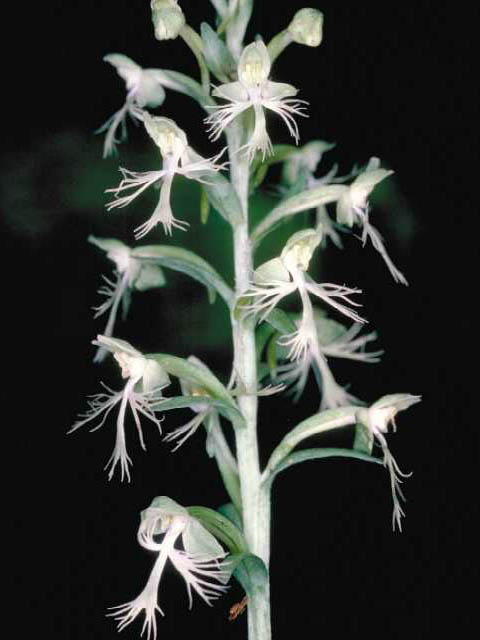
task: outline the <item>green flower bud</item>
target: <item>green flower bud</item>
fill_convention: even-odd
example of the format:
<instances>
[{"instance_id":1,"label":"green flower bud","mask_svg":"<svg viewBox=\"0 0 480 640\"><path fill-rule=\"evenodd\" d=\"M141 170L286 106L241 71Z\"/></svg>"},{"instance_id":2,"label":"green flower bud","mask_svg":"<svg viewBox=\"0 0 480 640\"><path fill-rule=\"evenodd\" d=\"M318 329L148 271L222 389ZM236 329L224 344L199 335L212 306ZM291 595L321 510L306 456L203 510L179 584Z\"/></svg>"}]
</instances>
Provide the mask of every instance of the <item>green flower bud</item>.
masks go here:
<instances>
[{"instance_id":1,"label":"green flower bud","mask_svg":"<svg viewBox=\"0 0 480 640\"><path fill-rule=\"evenodd\" d=\"M186 22L182 9L178 5L177 0L151 0L152 18L156 39L160 40L175 39Z\"/></svg>"},{"instance_id":2,"label":"green flower bud","mask_svg":"<svg viewBox=\"0 0 480 640\"><path fill-rule=\"evenodd\" d=\"M323 14L315 8L305 8L300 10L296 13L287 30L294 42L312 47L316 47L320 45L323 35Z\"/></svg>"}]
</instances>

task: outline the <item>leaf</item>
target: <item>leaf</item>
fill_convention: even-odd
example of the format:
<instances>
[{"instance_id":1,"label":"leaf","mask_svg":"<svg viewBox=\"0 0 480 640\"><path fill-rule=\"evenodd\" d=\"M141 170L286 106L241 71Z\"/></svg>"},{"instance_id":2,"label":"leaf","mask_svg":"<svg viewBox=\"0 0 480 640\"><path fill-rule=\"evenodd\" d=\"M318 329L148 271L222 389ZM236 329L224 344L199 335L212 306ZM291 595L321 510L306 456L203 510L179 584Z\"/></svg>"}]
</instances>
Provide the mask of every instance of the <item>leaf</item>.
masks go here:
<instances>
[{"instance_id":1,"label":"leaf","mask_svg":"<svg viewBox=\"0 0 480 640\"><path fill-rule=\"evenodd\" d=\"M208 199L207 193L203 187L201 187L200 206L200 218L202 224L206 224L208 220L210 209L210 205Z\"/></svg>"},{"instance_id":2,"label":"leaf","mask_svg":"<svg viewBox=\"0 0 480 640\"><path fill-rule=\"evenodd\" d=\"M214 399L207 396L183 396L166 397L153 405L153 411L166 411L185 408L191 409L194 411L201 411L206 404L213 407L215 403Z\"/></svg>"},{"instance_id":3,"label":"leaf","mask_svg":"<svg viewBox=\"0 0 480 640\"><path fill-rule=\"evenodd\" d=\"M207 396L183 396L166 397L153 405L153 410L159 412L185 408L200 411L204 409L205 405L210 405L214 408L237 428L245 428L244 418L236 406L235 407L225 401Z\"/></svg>"},{"instance_id":4,"label":"leaf","mask_svg":"<svg viewBox=\"0 0 480 640\"><path fill-rule=\"evenodd\" d=\"M141 246L132 250L132 257L143 260L153 260L158 264L165 267L185 273L203 284L209 289L214 288L224 300L231 309L234 299L234 293L214 268L206 261L193 252L183 248L169 245L148 245Z\"/></svg>"},{"instance_id":5,"label":"leaf","mask_svg":"<svg viewBox=\"0 0 480 640\"><path fill-rule=\"evenodd\" d=\"M229 519L238 529L242 530L243 526L242 523L241 516L234 504L230 503L225 504L220 506L217 510L219 513Z\"/></svg>"},{"instance_id":6,"label":"leaf","mask_svg":"<svg viewBox=\"0 0 480 640\"><path fill-rule=\"evenodd\" d=\"M211 204L225 220L234 226L243 220L243 214L241 204L236 192L229 181L221 174L217 172L212 174L210 171L205 179L209 181L203 183L203 187Z\"/></svg>"},{"instance_id":7,"label":"leaf","mask_svg":"<svg viewBox=\"0 0 480 640\"><path fill-rule=\"evenodd\" d=\"M256 329L255 336L256 348L257 360L260 361L263 351L270 338L275 331L274 327L266 322L264 322Z\"/></svg>"},{"instance_id":8,"label":"leaf","mask_svg":"<svg viewBox=\"0 0 480 640\"><path fill-rule=\"evenodd\" d=\"M298 154L298 149L295 145L280 144L276 145L273 145L273 153L262 161L262 155L259 151L256 155L251 167L251 172L252 178L251 180L252 188L256 188L261 185L268 171L269 167L275 164L283 162L292 155Z\"/></svg>"},{"instance_id":9,"label":"leaf","mask_svg":"<svg viewBox=\"0 0 480 640\"><path fill-rule=\"evenodd\" d=\"M300 442L307 438L320 433L352 424L356 423L356 412L362 407L352 406L335 409L331 409L318 413L303 421L299 424L287 434L273 452L269 460L262 477L267 482L270 474L276 470L278 466Z\"/></svg>"},{"instance_id":10,"label":"leaf","mask_svg":"<svg viewBox=\"0 0 480 640\"><path fill-rule=\"evenodd\" d=\"M210 395L210 400L215 408L237 428L241 429L245 428L245 421L235 402L226 388L209 370L187 360L171 355L159 353L145 355L145 357L155 359L169 374L203 389ZM154 406L156 411L167 410L167 408L178 408L191 405L182 402L181 396L177 398L167 399ZM209 402L208 396L200 396L201 403ZM198 403L199 396L192 396L193 404ZM170 399L172 406L166 405Z\"/></svg>"},{"instance_id":11,"label":"leaf","mask_svg":"<svg viewBox=\"0 0 480 640\"><path fill-rule=\"evenodd\" d=\"M287 334L294 333L297 329L294 323L290 317L286 313L280 309L274 309L266 316L265 321L273 327L282 334Z\"/></svg>"},{"instance_id":12,"label":"leaf","mask_svg":"<svg viewBox=\"0 0 480 640\"><path fill-rule=\"evenodd\" d=\"M354 450L367 454L371 454L372 450L373 450L374 438L373 432L362 424L358 423L355 426L355 433L353 446Z\"/></svg>"},{"instance_id":13,"label":"leaf","mask_svg":"<svg viewBox=\"0 0 480 640\"><path fill-rule=\"evenodd\" d=\"M233 74L236 70L236 64L229 50L224 42L210 26L208 23L203 22L200 28L203 45L203 54L206 62L211 71L221 82L226 83L230 82Z\"/></svg>"},{"instance_id":14,"label":"leaf","mask_svg":"<svg viewBox=\"0 0 480 640\"><path fill-rule=\"evenodd\" d=\"M195 385L205 390L213 398L221 401L228 406L237 410L237 406L230 394L221 382L207 369L201 367L194 363L182 358L167 354L156 353L146 355L145 357L154 359L171 375Z\"/></svg>"},{"instance_id":15,"label":"leaf","mask_svg":"<svg viewBox=\"0 0 480 640\"><path fill-rule=\"evenodd\" d=\"M236 555L245 553L248 547L242 532L234 525L232 521L216 511L207 507L197 506L192 506L187 508L188 513L195 518L212 534L219 540L228 547L230 553Z\"/></svg>"},{"instance_id":16,"label":"leaf","mask_svg":"<svg viewBox=\"0 0 480 640\"><path fill-rule=\"evenodd\" d=\"M271 378L276 378L277 374L277 351L276 336L274 335L270 340L267 347L267 362L270 372Z\"/></svg>"},{"instance_id":17,"label":"leaf","mask_svg":"<svg viewBox=\"0 0 480 640\"><path fill-rule=\"evenodd\" d=\"M241 555L230 559L234 577L239 581L245 592L252 600L251 605L255 601L258 596L265 592L268 588L268 571L263 561L256 555L249 553L245 553Z\"/></svg>"},{"instance_id":18,"label":"leaf","mask_svg":"<svg viewBox=\"0 0 480 640\"><path fill-rule=\"evenodd\" d=\"M292 454L283 459L269 475L264 484L271 485L277 474L294 465L305 461L314 460L332 457L336 457L351 458L364 461L372 462L378 464L383 464L383 460L361 452L350 449L340 448L316 448L312 449L306 449Z\"/></svg>"},{"instance_id":19,"label":"leaf","mask_svg":"<svg viewBox=\"0 0 480 640\"><path fill-rule=\"evenodd\" d=\"M307 190L286 199L271 211L262 222L260 222L254 230L251 237L253 245L258 245L263 238L269 233L285 218L299 212L315 208L320 205L335 202L347 191L348 187L341 185L325 185Z\"/></svg>"},{"instance_id":20,"label":"leaf","mask_svg":"<svg viewBox=\"0 0 480 640\"><path fill-rule=\"evenodd\" d=\"M215 106L215 101L205 92L200 84L188 76L177 71L162 69L152 69L155 73L155 77L165 88L185 94L194 99L204 108L208 105ZM204 109L209 113L209 109Z\"/></svg>"}]
</instances>

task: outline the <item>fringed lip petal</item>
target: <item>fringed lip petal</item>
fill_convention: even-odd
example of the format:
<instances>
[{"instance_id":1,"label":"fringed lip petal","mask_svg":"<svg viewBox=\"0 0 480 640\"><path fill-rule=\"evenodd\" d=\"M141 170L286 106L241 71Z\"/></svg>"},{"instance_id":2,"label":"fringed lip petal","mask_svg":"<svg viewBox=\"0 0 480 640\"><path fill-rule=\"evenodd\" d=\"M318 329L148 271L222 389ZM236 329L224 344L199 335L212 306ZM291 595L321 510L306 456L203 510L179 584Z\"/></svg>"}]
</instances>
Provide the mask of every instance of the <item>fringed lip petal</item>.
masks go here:
<instances>
[{"instance_id":1,"label":"fringed lip petal","mask_svg":"<svg viewBox=\"0 0 480 640\"><path fill-rule=\"evenodd\" d=\"M142 512L142 518L137 535L137 540L142 547L158 555L145 587L135 599L124 604L112 607L107 615L117 620L119 632L131 623L142 613L145 617L142 628L142 633L147 632L147 640L155 640L157 633L156 611L164 615L158 603L158 593L162 575L169 560L182 577L186 585L190 609L193 603L192 591L195 591L209 606L228 589L224 584L228 579L230 574L224 570L220 561L227 555L214 537L194 518L188 515L188 511L168 498L156 498L154 502L161 502L167 508L150 508ZM181 538L184 550L176 549L176 543ZM154 538L163 533L163 538L160 543ZM203 550L201 555L193 551Z\"/></svg>"}]
</instances>

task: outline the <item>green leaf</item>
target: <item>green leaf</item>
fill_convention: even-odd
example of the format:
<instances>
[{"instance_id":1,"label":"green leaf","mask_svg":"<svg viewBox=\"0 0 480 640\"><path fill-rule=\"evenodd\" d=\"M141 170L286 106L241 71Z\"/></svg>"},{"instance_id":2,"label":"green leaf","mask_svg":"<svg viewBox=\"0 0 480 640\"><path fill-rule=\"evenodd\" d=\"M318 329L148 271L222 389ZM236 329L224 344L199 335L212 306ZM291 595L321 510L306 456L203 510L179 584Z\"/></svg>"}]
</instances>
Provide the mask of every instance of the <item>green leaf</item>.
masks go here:
<instances>
[{"instance_id":1,"label":"green leaf","mask_svg":"<svg viewBox=\"0 0 480 640\"><path fill-rule=\"evenodd\" d=\"M217 510L219 513L227 518L241 531L243 527L241 516L234 504L230 503L225 504L220 506Z\"/></svg>"},{"instance_id":2,"label":"green leaf","mask_svg":"<svg viewBox=\"0 0 480 640\"><path fill-rule=\"evenodd\" d=\"M267 347L267 362L270 372L271 377L274 378L277 376L277 351L276 336L274 335L270 340Z\"/></svg>"},{"instance_id":3,"label":"green leaf","mask_svg":"<svg viewBox=\"0 0 480 640\"><path fill-rule=\"evenodd\" d=\"M203 44L203 52L206 63L212 72L221 82L226 83L231 81L233 74L236 70L236 64L229 50L224 42L210 26L208 23L203 22L200 27Z\"/></svg>"},{"instance_id":4,"label":"green leaf","mask_svg":"<svg viewBox=\"0 0 480 640\"><path fill-rule=\"evenodd\" d=\"M217 412L211 412L208 416L205 426L207 433L206 446L208 455L215 458L221 476L226 490L233 504L240 513L242 509L242 505L241 490L237 462L230 449L223 432L219 417Z\"/></svg>"},{"instance_id":5,"label":"green leaf","mask_svg":"<svg viewBox=\"0 0 480 640\"><path fill-rule=\"evenodd\" d=\"M305 461L322 459L332 457L338 457L349 458L376 463L377 464L383 464L383 460L361 452L350 449L340 448L316 448L304 450L291 454L282 460L269 475L266 483L271 485L277 474L294 465Z\"/></svg>"},{"instance_id":6,"label":"green leaf","mask_svg":"<svg viewBox=\"0 0 480 640\"><path fill-rule=\"evenodd\" d=\"M273 452L270 458L263 474L264 481L268 481L270 474L275 472L278 466L300 442L307 438L320 433L352 424L356 423L356 412L362 407L352 406L335 409L331 409L318 413L303 421L299 424L287 434Z\"/></svg>"},{"instance_id":7,"label":"green leaf","mask_svg":"<svg viewBox=\"0 0 480 640\"><path fill-rule=\"evenodd\" d=\"M194 411L201 411L205 405L205 404L214 406L216 401L212 398L207 396L183 396L166 397L153 405L153 411L166 411L185 408L191 409Z\"/></svg>"},{"instance_id":8,"label":"green leaf","mask_svg":"<svg viewBox=\"0 0 480 640\"><path fill-rule=\"evenodd\" d=\"M205 190L209 201L222 217L233 226L242 221L243 215L241 204L236 192L229 181L221 174L217 172L213 173L209 172L206 179L209 180L202 185Z\"/></svg>"},{"instance_id":9,"label":"green leaf","mask_svg":"<svg viewBox=\"0 0 480 640\"><path fill-rule=\"evenodd\" d=\"M336 201L347 191L348 187L341 185L326 185L307 190L286 199L269 213L264 220L257 225L251 236L253 244L258 245L263 238L269 233L283 220L287 217L303 211L315 208L322 204L327 204Z\"/></svg>"},{"instance_id":10,"label":"green leaf","mask_svg":"<svg viewBox=\"0 0 480 640\"><path fill-rule=\"evenodd\" d=\"M237 428L244 428L245 424L243 417L237 407L222 400L206 396L183 396L166 397L153 405L152 409L159 412L185 408L189 408L193 410L202 410L206 404L210 405L214 408ZM160 354L152 354L155 356Z\"/></svg>"},{"instance_id":11,"label":"green leaf","mask_svg":"<svg viewBox=\"0 0 480 640\"><path fill-rule=\"evenodd\" d=\"M231 408L237 409L237 406L230 394L221 382L207 369L185 359L173 355L158 353L145 355L145 357L155 359L169 374L201 388L208 392L211 397L221 401Z\"/></svg>"},{"instance_id":12,"label":"green leaf","mask_svg":"<svg viewBox=\"0 0 480 640\"><path fill-rule=\"evenodd\" d=\"M268 589L268 571L264 563L259 557L249 553L245 553L239 556L231 557L230 561L234 576L242 586L245 592L253 601Z\"/></svg>"},{"instance_id":13,"label":"green leaf","mask_svg":"<svg viewBox=\"0 0 480 640\"><path fill-rule=\"evenodd\" d=\"M147 245L135 248L132 252L132 257L143 260L151 260L162 266L185 273L203 284L209 289L214 288L224 300L231 309L234 301L234 293L219 274L208 262L201 258L193 252L183 248L169 245Z\"/></svg>"},{"instance_id":14,"label":"green leaf","mask_svg":"<svg viewBox=\"0 0 480 640\"><path fill-rule=\"evenodd\" d=\"M266 316L265 321L277 330L280 334L287 334L294 333L297 329L294 323L290 317L286 313L280 309L274 309Z\"/></svg>"},{"instance_id":15,"label":"green leaf","mask_svg":"<svg viewBox=\"0 0 480 640\"><path fill-rule=\"evenodd\" d=\"M212 534L219 540L228 547L230 553L236 555L245 553L247 549L247 544L243 535L239 528L234 525L229 519L212 509L200 506L192 506L187 508L188 513L195 518Z\"/></svg>"},{"instance_id":16,"label":"green leaf","mask_svg":"<svg viewBox=\"0 0 480 640\"><path fill-rule=\"evenodd\" d=\"M251 167L251 176L252 174L251 185L252 189L258 188L262 183L268 171L269 167L275 164L283 162L293 154L298 154L298 148L293 145L280 144L278 145L273 145L273 154L262 160L262 154L258 153L255 157Z\"/></svg>"},{"instance_id":17,"label":"green leaf","mask_svg":"<svg viewBox=\"0 0 480 640\"><path fill-rule=\"evenodd\" d=\"M256 348L257 360L260 361L263 351L270 338L275 330L273 326L265 322L257 328L255 334Z\"/></svg>"},{"instance_id":18,"label":"green leaf","mask_svg":"<svg viewBox=\"0 0 480 640\"><path fill-rule=\"evenodd\" d=\"M201 187L200 206L200 213L201 223L206 224L208 220L210 209L210 205L208 199L207 193L203 187Z\"/></svg>"},{"instance_id":19,"label":"green leaf","mask_svg":"<svg viewBox=\"0 0 480 640\"><path fill-rule=\"evenodd\" d=\"M208 105L213 106L217 103L205 92L200 84L187 75L172 70L160 69L155 69L155 77L165 88L185 94L194 99L204 108ZM210 110L206 109L205 110L210 114Z\"/></svg>"},{"instance_id":20,"label":"green leaf","mask_svg":"<svg viewBox=\"0 0 480 640\"><path fill-rule=\"evenodd\" d=\"M374 438L373 432L362 424L358 423L355 426L355 433L353 447L356 451L361 452L367 454L371 454L372 450L373 450Z\"/></svg>"}]
</instances>

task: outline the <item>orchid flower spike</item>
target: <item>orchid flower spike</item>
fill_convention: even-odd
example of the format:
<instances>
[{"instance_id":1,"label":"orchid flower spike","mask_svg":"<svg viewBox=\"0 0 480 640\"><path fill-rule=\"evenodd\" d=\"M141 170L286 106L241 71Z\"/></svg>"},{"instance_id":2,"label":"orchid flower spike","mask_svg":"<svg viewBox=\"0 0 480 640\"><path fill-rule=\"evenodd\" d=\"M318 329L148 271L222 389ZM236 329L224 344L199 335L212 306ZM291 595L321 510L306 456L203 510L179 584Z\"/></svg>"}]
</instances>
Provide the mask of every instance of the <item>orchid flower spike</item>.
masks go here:
<instances>
[{"instance_id":1,"label":"orchid flower spike","mask_svg":"<svg viewBox=\"0 0 480 640\"><path fill-rule=\"evenodd\" d=\"M114 611L108 615L118 621L118 631L124 630L141 612L145 616L142 628L142 636L145 631L147 640L156 639L157 633L157 625L156 612L164 614L158 603L158 591L160 582L168 560L182 577L186 584L190 608L192 604L192 589L209 605L228 589L224 584L228 581L230 573L222 568L221 560L227 555L214 536L205 529L203 525L184 508L169 498L162 496L154 499L150 507L141 513L141 520L137 535L138 543L144 548L157 554L156 560L146 585L140 594L132 601L110 608ZM177 547L180 542L184 550Z\"/></svg>"},{"instance_id":2,"label":"orchid flower spike","mask_svg":"<svg viewBox=\"0 0 480 640\"><path fill-rule=\"evenodd\" d=\"M126 206L150 186L161 181L160 195L158 204L149 220L135 229L135 236L137 240L143 237L159 223L163 225L165 233L171 235L173 227L185 231L189 223L175 219L171 210L170 195L174 176L178 174L201 183L208 183L208 175L226 168L226 163L216 164L224 150L210 159L206 159L197 154L188 144L186 135L183 130L179 128L173 120L162 117L152 117L147 112L143 112L142 117L146 130L159 149L163 160L163 166L161 170L145 172L133 172L120 168L123 178L118 187L106 190L115 194L115 199L107 205L107 210ZM122 195L127 191L129 195Z\"/></svg>"},{"instance_id":3,"label":"orchid flower spike","mask_svg":"<svg viewBox=\"0 0 480 640\"><path fill-rule=\"evenodd\" d=\"M165 92L155 69L144 69L128 57L122 54L108 54L103 59L114 67L119 75L126 83L127 96L124 105L107 120L95 133L102 133L106 131L103 154L104 158L115 153L117 144L124 141L127 137L126 124L127 114L135 121L141 120L141 110L146 107L153 108L160 106L165 101ZM120 138L116 138L117 131L120 127Z\"/></svg>"},{"instance_id":4,"label":"orchid flower spike","mask_svg":"<svg viewBox=\"0 0 480 640\"><path fill-rule=\"evenodd\" d=\"M408 394L391 394L383 397L367 409L360 409L357 413L357 421L366 428L371 435L381 446L384 459L384 465L389 472L394 509L392 517L393 530L396 525L401 532L401 519L405 514L400 503L405 498L400 486L404 478L411 475L402 472L390 451L384 435L388 432L388 427L391 422L394 432L396 428L395 419L397 413L408 408L421 400L421 396Z\"/></svg>"},{"instance_id":5,"label":"orchid flower spike","mask_svg":"<svg viewBox=\"0 0 480 640\"><path fill-rule=\"evenodd\" d=\"M128 381L122 391L117 392L102 384L106 391L91 396L88 402L89 408L86 412L80 415L69 432L73 432L86 424L99 419L99 423L91 429L92 433L103 426L109 414L116 405L120 404L116 426L116 438L114 450L104 469L109 469L108 479L112 479L117 464L120 463L121 477L122 482L126 478L130 482L130 473L129 466L132 462L126 448L125 421L128 405L132 413L142 449L146 450L139 416L142 415L153 423L161 433L161 420L155 417L155 411L159 410L157 405L162 398L161 390L171 383L167 373L155 359L145 356L125 341L100 335L92 343L111 352L121 369L122 377Z\"/></svg>"},{"instance_id":6,"label":"orchid flower spike","mask_svg":"<svg viewBox=\"0 0 480 640\"><path fill-rule=\"evenodd\" d=\"M365 345L377 337L375 332L370 332L362 336L358 336L363 326L360 322L355 323L348 329L342 324L325 316L325 313L317 308L313 308L313 326L309 326L307 348L302 358L277 366L278 374L275 378L291 387L294 394L294 400L297 402L304 390L310 371L313 371L322 396L320 410L333 409L339 407L361 402L337 383L328 365L328 357L343 358L369 363L378 363L382 351L365 352ZM296 335L283 337L277 341L280 346L280 358L282 355L282 344L287 346ZM301 329L303 320L305 330L306 319L299 315L294 320L296 325ZM289 358L288 353L284 353L285 359Z\"/></svg>"},{"instance_id":7,"label":"orchid flower spike","mask_svg":"<svg viewBox=\"0 0 480 640\"><path fill-rule=\"evenodd\" d=\"M395 281L408 286L408 282L404 275L397 269L386 251L381 234L369 221L369 211L368 198L375 186L393 173L393 171L380 168L380 162L378 158L372 157L364 171L358 175L345 193L338 201L336 214L338 223L351 227L356 224L362 227L362 234L361 238L364 246L369 237L375 248L381 255Z\"/></svg>"},{"instance_id":8,"label":"orchid flower spike","mask_svg":"<svg viewBox=\"0 0 480 640\"><path fill-rule=\"evenodd\" d=\"M132 257L132 249L117 239L109 238L100 238L90 235L88 241L107 253L106 256L115 263L114 281L103 275L104 284L99 288L98 293L107 299L95 309L95 318L99 317L109 311L108 321L103 333L104 337L112 337L119 306L122 305L123 317L125 318L129 308L132 291L144 291L149 289L164 286L165 278L162 270L158 265ZM106 348L100 347L97 351L93 361L98 362L103 361L108 352Z\"/></svg>"},{"instance_id":9,"label":"orchid flower spike","mask_svg":"<svg viewBox=\"0 0 480 640\"><path fill-rule=\"evenodd\" d=\"M238 81L221 85L213 89L212 95L227 101L225 105L210 107L214 112L204 120L209 126L211 140L217 140L228 125L240 114L249 108L253 107L255 119L253 131L248 140L240 149L246 152L251 162L257 150L261 151L263 159L273 152L272 144L267 132L264 109L268 109L278 114L282 119L297 144L299 140L299 132L294 116L301 116L306 117L302 104L308 104L303 100L294 99L298 90L289 84L272 82L268 79L271 67L271 63L267 48L263 42L259 41L249 45L243 50L238 65Z\"/></svg>"}]
</instances>

